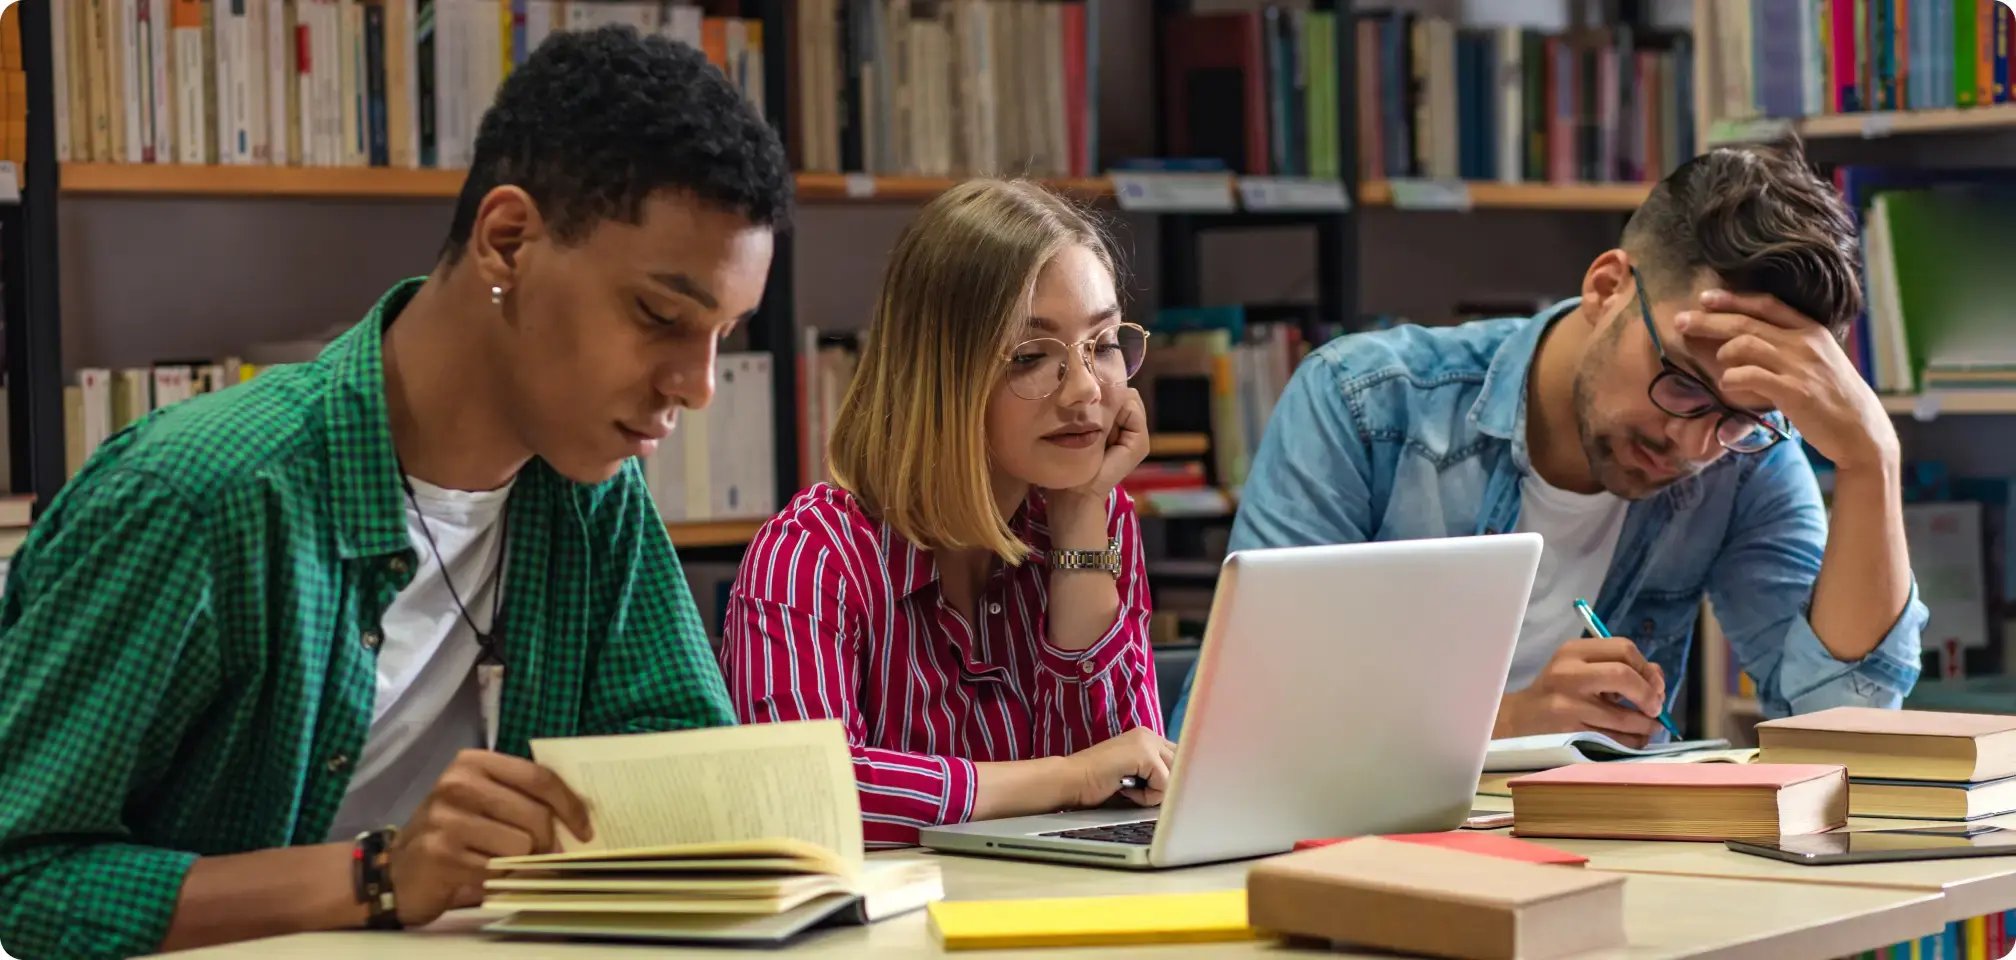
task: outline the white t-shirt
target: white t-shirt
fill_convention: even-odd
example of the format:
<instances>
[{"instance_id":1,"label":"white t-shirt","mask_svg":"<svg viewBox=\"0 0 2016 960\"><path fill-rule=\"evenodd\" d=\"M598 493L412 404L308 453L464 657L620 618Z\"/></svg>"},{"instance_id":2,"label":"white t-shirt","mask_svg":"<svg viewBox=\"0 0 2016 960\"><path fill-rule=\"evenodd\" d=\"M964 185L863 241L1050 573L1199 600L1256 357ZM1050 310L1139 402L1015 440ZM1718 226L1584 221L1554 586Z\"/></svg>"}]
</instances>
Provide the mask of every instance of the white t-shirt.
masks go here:
<instances>
[{"instance_id":1,"label":"white t-shirt","mask_svg":"<svg viewBox=\"0 0 2016 960\"><path fill-rule=\"evenodd\" d=\"M1578 597L1594 606L1612 560L1630 503L1606 491L1588 495L1553 487L1536 473L1527 473L1521 484L1521 509L1517 530L1540 533L1545 543L1508 677L1507 692L1522 690L1533 682L1563 643L1589 634L1573 604Z\"/></svg>"},{"instance_id":2,"label":"white t-shirt","mask_svg":"<svg viewBox=\"0 0 2016 960\"><path fill-rule=\"evenodd\" d=\"M393 599L381 622L382 644L378 652L373 721L354 775L328 835L329 841L349 840L359 832L385 825L404 825L460 750L484 746L485 731L475 665L481 651L473 632L460 613L410 500L406 508L408 533L419 558L413 580ZM510 487L481 492L452 491L408 477L456 591L479 628L490 630L503 546L501 518Z\"/></svg>"}]
</instances>

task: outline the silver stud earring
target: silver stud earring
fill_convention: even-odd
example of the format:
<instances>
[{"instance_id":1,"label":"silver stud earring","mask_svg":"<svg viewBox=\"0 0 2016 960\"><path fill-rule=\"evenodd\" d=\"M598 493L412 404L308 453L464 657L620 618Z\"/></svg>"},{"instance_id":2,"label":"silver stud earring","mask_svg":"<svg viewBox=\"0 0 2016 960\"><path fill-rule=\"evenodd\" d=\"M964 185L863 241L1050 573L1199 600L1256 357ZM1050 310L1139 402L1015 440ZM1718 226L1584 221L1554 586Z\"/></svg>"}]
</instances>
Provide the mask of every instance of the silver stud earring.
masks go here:
<instances>
[{"instance_id":1,"label":"silver stud earring","mask_svg":"<svg viewBox=\"0 0 2016 960\"><path fill-rule=\"evenodd\" d=\"M682 373L676 373L675 371L671 379L674 387L683 386L685 380L685 375Z\"/></svg>"},{"instance_id":2,"label":"silver stud earring","mask_svg":"<svg viewBox=\"0 0 2016 960\"><path fill-rule=\"evenodd\" d=\"M492 304L501 306L505 291L501 285L493 285L490 290L490 297Z\"/></svg>"}]
</instances>

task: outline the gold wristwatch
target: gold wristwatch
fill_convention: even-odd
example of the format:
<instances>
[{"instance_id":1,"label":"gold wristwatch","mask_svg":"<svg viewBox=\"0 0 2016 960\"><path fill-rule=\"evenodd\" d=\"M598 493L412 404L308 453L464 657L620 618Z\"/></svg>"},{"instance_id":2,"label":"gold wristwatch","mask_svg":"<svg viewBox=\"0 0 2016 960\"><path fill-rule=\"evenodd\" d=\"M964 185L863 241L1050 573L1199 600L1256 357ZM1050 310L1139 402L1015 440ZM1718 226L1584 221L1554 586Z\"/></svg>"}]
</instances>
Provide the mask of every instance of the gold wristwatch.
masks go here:
<instances>
[{"instance_id":1,"label":"gold wristwatch","mask_svg":"<svg viewBox=\"0 0 2016 960\"><path fill-rule=\"evenodd\" d=\"M1102 551L1059 549L1052 549L1049 558L1051 567L1056 570L1101 570L1117 578L1121 568L1121 549L1119 538L1110 538L1107 548Z\"/></svg>"}]
</instances>

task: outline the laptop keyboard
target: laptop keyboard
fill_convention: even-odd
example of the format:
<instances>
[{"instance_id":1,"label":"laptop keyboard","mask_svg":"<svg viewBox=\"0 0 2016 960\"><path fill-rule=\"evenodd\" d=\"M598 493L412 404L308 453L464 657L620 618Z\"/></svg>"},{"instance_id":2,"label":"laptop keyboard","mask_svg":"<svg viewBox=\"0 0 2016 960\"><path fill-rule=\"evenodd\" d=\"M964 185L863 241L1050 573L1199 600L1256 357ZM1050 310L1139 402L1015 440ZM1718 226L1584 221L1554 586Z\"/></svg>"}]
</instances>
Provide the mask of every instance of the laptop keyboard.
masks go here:
<instances>
[{"instance_id":1,"label":"laptop keyboard","mask_svg":"<svg viewBox=\"0 0 2016 960\"><path fill-rule=\"evenodd\" d=\"M1086 840L1138 845L1151 845L1158 820L1145 820L1132 822L1043 833L1038 836Z\"/></svg>"}]
</instances>

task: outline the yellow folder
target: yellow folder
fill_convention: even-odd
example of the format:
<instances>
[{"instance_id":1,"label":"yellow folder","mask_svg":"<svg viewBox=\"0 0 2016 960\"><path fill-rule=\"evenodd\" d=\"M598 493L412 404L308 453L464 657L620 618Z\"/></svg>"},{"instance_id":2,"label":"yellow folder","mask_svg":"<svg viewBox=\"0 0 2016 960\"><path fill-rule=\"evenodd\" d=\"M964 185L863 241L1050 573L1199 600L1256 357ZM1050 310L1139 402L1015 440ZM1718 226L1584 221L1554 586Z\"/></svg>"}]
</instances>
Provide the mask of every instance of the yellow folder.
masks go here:
<instances>
[{"instance_id":1,"label":"yellow folder","mask_svg":"<svg viewBox=\"0 0 2016 960\"><path fill-rule=\"evenodd\" d=\"M938 901L927 906L931 922L946 950L1059 947L1214 942L1259 939L1268 935L1248 926L1246 890L1236 889L1201 893L980 901Z\"/></svg>"}]
</instances>

